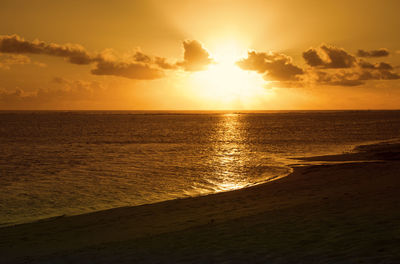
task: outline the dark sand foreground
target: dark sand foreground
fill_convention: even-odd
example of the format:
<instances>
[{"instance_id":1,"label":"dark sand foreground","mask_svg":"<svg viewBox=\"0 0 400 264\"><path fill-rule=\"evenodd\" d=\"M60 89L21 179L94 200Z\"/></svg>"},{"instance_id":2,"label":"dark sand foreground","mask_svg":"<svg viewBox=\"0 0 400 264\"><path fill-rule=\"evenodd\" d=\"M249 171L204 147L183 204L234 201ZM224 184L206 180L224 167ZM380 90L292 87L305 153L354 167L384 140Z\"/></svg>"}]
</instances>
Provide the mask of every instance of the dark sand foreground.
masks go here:
<instances>
[{"instance_id":1,"label":"dark sand foreground","mask_svg":"<svg viewBox=\"0 0 400 264\"><path fill-rule=\"evenodd\" d=\"M360 148L361 153L309 158L308 161L326 160L333 161L359 161L353 163L305 166L297 166L291 175L272 182L240 190L201 197L191 198L135 207L120 208L77 216L61 218L0 229L0 263L170 263L182 262L195 263L255 263L400 263L400 144L379 144Z\"/></svg>"}]
</instances>

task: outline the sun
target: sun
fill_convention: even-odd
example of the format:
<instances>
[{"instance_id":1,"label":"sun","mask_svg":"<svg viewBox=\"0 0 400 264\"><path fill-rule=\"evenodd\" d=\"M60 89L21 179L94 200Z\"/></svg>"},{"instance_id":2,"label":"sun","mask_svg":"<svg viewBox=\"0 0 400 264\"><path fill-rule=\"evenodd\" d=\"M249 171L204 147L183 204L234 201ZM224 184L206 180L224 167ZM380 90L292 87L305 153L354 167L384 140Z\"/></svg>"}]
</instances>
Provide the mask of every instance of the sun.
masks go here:
<instances>
[{"instance_id":1,"label":"sun","mask_svg":"<svg viewBox=\"0 0 400 264\"><path fill-rule=\"evenodd\" d=\"M264 87L266 83L259 74L249 71L241 70L235 63L247 52L242 50L232 42L230 43L224 43L216 47L212 52L215 63L209 66L207 70L196 72L191 75L191 85L194 89L198 97L205 101L210 105L216 104L218 108L232 109L238 107L251 107L262 97L266 96L268 92Z\"/></svg>"}]
</instances>

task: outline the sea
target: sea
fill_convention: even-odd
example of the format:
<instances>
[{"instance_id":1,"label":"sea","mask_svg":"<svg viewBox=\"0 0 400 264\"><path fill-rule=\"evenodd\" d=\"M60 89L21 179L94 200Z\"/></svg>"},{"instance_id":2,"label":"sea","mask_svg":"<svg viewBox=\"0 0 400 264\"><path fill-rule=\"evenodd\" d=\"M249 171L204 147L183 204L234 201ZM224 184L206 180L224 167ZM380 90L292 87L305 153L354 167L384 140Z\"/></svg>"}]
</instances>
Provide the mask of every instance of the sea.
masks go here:
<instances>
[{"instance_id":1,"label":"sea","mask_svg":"<svg viewBox=\"0 0 400 264\"><path fill-rule=\"evenodd\" d=\"M400 137L400 111L287 111L241 112L226 111L214 112L180 111L0 111L0 227L61 216L80 214L126 206L133 206L214 193L242 188L266 182L286 176L292 171L291 165L298 163L295 158L349 152L356 146L373 142L396 140Z\"/></svg>"}]
</instances>

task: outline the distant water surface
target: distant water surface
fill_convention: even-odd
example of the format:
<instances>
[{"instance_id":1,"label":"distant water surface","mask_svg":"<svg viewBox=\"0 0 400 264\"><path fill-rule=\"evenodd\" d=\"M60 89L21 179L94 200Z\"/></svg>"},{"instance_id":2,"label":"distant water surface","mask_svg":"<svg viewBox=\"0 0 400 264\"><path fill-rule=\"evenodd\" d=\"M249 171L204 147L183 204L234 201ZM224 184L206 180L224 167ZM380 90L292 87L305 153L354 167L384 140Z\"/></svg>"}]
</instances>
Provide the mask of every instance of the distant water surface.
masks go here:
<instances>
[{"instance_id":1,"label":"distant water surface","mask_svg":"<svg viewBox=\"0 0 400 264\"><path fill-rule=\"evenodd\" d=\"M289 158L294 157L338 153L350 150L353 146L367 142L399 138L400 124L400 111L352 111L236 113L184 112L81 112L55 112L43 111L4 112L0 113L0 225L31 221L52 216L77 214L116 207L137 205L177 198L234 189L266 181L290 173Z\"/></svg>"}]
</instances>

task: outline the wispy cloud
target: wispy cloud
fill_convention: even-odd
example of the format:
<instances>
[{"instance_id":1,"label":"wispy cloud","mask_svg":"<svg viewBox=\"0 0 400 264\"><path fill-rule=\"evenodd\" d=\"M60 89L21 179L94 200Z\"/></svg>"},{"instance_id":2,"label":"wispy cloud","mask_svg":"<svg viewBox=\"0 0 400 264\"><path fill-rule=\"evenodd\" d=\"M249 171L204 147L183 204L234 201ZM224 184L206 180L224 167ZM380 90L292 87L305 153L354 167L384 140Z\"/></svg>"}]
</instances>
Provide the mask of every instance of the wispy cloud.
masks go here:
<instances>
[{"instance_id":1,"label":"wispy cloud","mask_svg":"<svg viewBox=\"0 0 400 264\"><path fill-rule=\"evenodd\" d=\"M92 98L98 93L104 89L101 83L95 81L91 81L75 80L77 81L70 80L60 77L56 77L51 82L51 87L47 89L39 89L35 91L27 91L18 87L12 91L0 89L0 101L4 107L4 105L12 107L17 106L36 106L44 104L42 103L56 105L61 102L65 103L66 102L74 103L82 101L86 101Z\"/></svg>"},{"instance_id":2,"label":"wispy cloud","mask_svg":"<svg viewBox=\"0 0 400 264\"><path fill-rule=\"evenodd\" d=\"M30 58L24 55L16 54L4 54L0 53L0 68L6 69L10 69L10 66L13 65L20 65L27 64L31 63L31 62Z\"/></svg>"}]
</instances>

